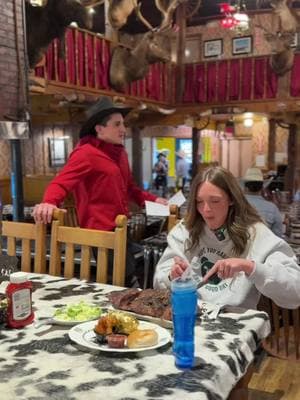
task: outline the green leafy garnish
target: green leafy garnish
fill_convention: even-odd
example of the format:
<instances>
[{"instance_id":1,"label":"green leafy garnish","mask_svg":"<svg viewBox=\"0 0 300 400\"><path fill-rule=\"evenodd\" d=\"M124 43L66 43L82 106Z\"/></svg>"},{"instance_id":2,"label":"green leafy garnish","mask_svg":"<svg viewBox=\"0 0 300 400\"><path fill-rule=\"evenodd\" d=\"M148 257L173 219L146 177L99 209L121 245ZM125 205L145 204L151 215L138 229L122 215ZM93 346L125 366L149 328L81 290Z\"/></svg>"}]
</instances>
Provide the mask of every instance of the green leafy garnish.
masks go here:
<instances>
[{"instance_id":1,"label":"green leafy garnish","mask_svg":"<svg viewBox=\"0 0 300 400\"><path fill-rule=\"evenodd\" d=\"M56 310L54 314L54 318L63 321L84 321L89 320L96 319L102 314L102 310L99 306L88 304L83 301L81 301L78 303L68 305Z\"/></svg>"}]
</instances>

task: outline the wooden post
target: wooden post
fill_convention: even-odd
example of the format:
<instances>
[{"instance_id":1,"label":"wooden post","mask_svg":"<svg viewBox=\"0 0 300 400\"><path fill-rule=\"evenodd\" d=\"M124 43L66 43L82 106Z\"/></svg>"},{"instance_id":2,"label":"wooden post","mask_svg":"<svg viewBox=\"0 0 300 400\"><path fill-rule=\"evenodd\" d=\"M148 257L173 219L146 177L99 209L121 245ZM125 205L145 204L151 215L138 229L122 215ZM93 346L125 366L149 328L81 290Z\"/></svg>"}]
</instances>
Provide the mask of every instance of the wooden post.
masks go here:
<instances>
[{"instance_id":1,"label":"wooden post","mask_svg":"<svg viewBox=\"0 0 300 400\"><path fill-rule=\"evenodd\" d=\"M181 104L184 90L184 55L185 51L186 33L186 4L181 4L176 11L176 23L179 27L179 31L177 39L177 57L176 80L175 87L176 89L176 102Z\"/></svg>"},{"instance_id":2,"label":"wooden post","mask_svg":"<svg viewBox=\"0 0 300 400\"><path fill-rule=\"evenodd\" d=\"M275 155L276 135L276 122L274 119L270 119L269 122L269 132L268 143L269 141L268 150L268 168L269 170L273 170L276 169L275 166Z\"/></svg>"},{"instance_id":3,"label":"wooden post","mask_svg":"<svg viewBox=\"0 0 300 400\"><path fill-rule=\"evenodd\" d=\"M199 153L198 155L199 150L200 132L197 128L193 127L192 132L192 179L196 175L198 171L199 161Z\"/></svg>"},{"instance_id":4,"label":"wooden post","mask_svg":"<svg viewBox=\"0 0 300 400\"><path fill-rule=\"evenodd\" d=\"M288 142L288 166L285 175L285 183L284 181L285 190L287 190L293 193L295 179L296 157L297 153L296 152L296 141L297 125L295 124L290 124Z\"/></svg>"},{"instance_id":5,"label":"wooden post","mask_svg":"<svg viewBox=\"0 0 300 400\"><path fill-rule=\"evenodd\" d=\"M141 133L140 129L136 126L131 127L132 135L132 169L134 178L137 184L142 188L143 186L143 155L142 146Z\"/></svg>"}]
</instances>

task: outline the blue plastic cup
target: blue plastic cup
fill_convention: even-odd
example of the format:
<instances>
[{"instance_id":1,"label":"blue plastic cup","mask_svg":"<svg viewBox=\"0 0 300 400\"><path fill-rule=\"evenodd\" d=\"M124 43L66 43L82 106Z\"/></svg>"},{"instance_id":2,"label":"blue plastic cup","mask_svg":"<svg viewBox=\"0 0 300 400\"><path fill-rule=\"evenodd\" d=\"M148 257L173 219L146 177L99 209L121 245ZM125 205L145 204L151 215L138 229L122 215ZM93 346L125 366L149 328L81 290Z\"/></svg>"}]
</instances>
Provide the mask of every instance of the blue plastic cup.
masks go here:
<instances>
[{"instance_id":1,"label":"blue plastic cup","mask_svg":"<svg viewBox=\"0 0 300 400\"><path fill-rule=\"evenodd\" d=\"M178 279L171 281L171 288L172 294L171 298L172 302L173 328L174 337L173 350L175 357L175 365L179 368L191 368L194 363L194 331L197 306L197 283L192 279L185 280Z\"/></svg>"}]
</instances>

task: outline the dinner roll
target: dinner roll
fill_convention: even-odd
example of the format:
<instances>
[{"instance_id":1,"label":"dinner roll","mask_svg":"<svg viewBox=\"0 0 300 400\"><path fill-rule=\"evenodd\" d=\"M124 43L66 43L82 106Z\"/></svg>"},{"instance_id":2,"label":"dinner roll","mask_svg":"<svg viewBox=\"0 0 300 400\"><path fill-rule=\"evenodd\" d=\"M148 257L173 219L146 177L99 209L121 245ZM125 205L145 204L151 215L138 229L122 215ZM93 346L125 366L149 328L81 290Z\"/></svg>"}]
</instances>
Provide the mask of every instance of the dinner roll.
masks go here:
<instances>
[{"instance_id":1,"label":"dinner roll","mask_svg":"<svg viewBox=\"0 0 300 400\"><path fill-rule=\"evenodd\" d=\"M130 348L136 348L149 347L157 344L158 342L158 335L156 331L152 329L146 329L144 330L136 330L131 333L127 338L127 347Z\"/></svg>"}]
</instances>

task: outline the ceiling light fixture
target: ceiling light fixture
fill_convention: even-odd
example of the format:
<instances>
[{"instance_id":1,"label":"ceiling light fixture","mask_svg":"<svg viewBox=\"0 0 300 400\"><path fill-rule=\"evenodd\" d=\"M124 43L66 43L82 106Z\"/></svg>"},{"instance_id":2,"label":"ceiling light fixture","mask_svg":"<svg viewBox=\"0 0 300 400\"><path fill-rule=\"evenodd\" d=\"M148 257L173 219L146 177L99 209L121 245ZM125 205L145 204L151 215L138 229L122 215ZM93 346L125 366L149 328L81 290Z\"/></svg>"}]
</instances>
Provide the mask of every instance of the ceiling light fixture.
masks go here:
<instances>
[{"instance_id":1,"label":"ceiling light fixture","mask_svg":"<svg viewBox=\"0 0 300 400\"><path fill-rule=\"evenodd\" d=\"M237 2L234 6L229 3L220 3L220 12L224 15L220 23L223 28L228 29L234 30L238 34L244 34L249 28L249 17L246 12L246 6L243 0L237 0Z\"/></svg>"},{"instance_id":2,"label":"ceiling light fixture","mask_svg":"<svg viewBox=\"0 0 300 400\"><path fill-rule=\"evenodd\" d=\"M245 127L249 128L253 126L253 119L251 118L245 118L243 122L244 127Z\"/></svg>"}]
</instances>

